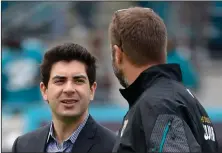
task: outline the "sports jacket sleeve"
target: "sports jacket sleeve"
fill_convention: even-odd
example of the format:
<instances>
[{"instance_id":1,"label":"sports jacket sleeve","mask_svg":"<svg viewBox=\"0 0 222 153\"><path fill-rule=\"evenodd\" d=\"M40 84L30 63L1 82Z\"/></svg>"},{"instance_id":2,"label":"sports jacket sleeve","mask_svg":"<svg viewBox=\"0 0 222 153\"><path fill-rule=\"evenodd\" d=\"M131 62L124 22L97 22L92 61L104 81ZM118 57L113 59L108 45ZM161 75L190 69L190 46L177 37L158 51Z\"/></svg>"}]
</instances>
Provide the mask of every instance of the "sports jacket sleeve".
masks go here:
<instances>
[{"instance_id":1,"label":"sports jacket sleeve","mask_svg":"<svg viewBox=\"0 0 222 153\"><path fill-rule=\"evenodd\" d=\"M157 104L151 107L145 102L141 102L139 109L140 110L138 114L141 121L142 126L145 136L146 145L147 149L147 152L201 152L201 147L200 147L186 122L179 116L173 108L168 105L164 105L164 102L157 103Z\"/></svg>"}]
</instances>

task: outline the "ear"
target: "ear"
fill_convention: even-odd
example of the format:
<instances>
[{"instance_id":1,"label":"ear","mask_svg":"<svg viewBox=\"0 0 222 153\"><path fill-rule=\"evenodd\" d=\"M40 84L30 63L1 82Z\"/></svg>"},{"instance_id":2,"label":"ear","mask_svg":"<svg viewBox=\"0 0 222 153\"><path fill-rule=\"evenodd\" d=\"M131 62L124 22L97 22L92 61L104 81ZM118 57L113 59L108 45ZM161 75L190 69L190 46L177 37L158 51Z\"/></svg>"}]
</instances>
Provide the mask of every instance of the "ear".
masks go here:
<instances>
[{"instance_id":1,"label":"ear","mask_svg":"<svg viewBox=\"0 0 222 153\"><path fill-rule=\"evenodd\" d=\"M47 92L47 88L42 81L40 84L40 88L42 96L45 101L48 101Z\"/></svg>"},{"instance_id":2,"label":"ear","mask_svg":"<svg viewBox=\"0 0 222 153\"><path fill-rule=\"evenodd\" d=\"M97 84L98 83L94 82L90 89L90 100L93 100L94 98L95 93L97 86Z\"/></svg>"},{"instance_id":3,"label":"ear","mask_svg":"<svg viewBox=\"0 0 222 153\"><path fill-rule=\"evenodd\" d=\"M116 59L114 60L119 64L121 64L123 59L123 52L119 46L115 45L113 46L113 50L114 54L113 52L114 57L112 57Z\"/></svg>"}]
</instances>

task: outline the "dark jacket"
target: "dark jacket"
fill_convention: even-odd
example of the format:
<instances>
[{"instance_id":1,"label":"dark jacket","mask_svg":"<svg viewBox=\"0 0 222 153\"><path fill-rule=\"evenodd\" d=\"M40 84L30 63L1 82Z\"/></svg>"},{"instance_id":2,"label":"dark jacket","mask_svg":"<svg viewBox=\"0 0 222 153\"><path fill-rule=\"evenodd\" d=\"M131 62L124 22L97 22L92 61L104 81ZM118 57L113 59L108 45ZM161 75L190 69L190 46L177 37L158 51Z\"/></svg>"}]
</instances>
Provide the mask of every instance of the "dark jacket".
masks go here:
<instances>
[{"instance_id":1,"label":"dark jacket","mask_svg":"<svg viewBox=\"0 0 222 153\"><path fill-rule=\"evenodd\" d=\"M106 152L111 152L113 148L115 142L116 136L115 134L106 128L102 126L95 121L93 119L90 115L86 123L86 124L80 133L73 147L71 152L85 153L94 152L101 152L99 153ZM13 145L12 152L46 152L46 143L48 135L50 129L50 125L47 125L37 130L19 137L16 139Z\"/></svg>"},{"instance_id":2,"label":"dark jacket","mask_svg":"<svg viewBox=\"0 0 222 153\"><path fill-rule=\"evenodd\" d=\"M213 126L206 112L192 92L181 84L182 77L179 65L175 64L163 64L149 68L140 74L140 75L127 89L120 89L120 91L123 96L129 103L129 110L125 116L122 126L118 135L118 139L112 152L188 152L216 152L218 147L217 141Z\"/></svg>"}]
</instances>

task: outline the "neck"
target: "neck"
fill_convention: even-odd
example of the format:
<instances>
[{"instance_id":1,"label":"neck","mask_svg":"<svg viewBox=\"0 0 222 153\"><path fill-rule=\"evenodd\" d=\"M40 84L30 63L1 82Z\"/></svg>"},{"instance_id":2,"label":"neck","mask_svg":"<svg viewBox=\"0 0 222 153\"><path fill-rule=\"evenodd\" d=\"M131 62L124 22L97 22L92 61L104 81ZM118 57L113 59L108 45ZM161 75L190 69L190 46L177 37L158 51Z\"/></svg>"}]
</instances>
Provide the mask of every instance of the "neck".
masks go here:
<instances>
[{"instance_id":1,"label":"neck","mask_svg":"<svg viewBox=\"0 0 222 153\"><path fill-rule=\"evenodd\" d=\"M58 118L54 116L53 119L53 124L55 135L56 138L59 143L61 143L69 138L72 134L79 126L82 122L83 123L84 120L87 116L88 112L87 110L84 114L79 117L65 118L67 119L62 118Z\"/></svg>"},{"instance_id":2,"label":"neck","mask_svg":"<svg viewBox=\"0 0 222 153\"><path fill-rule=\"evenodd\" d=\"M131 64L130 64L126 66L125 71L124 73L126 78L127 78L128 84L131 85L138 77L143 71L155 65L158 65L156 64L149 64L142 66L139 67Z\"/></svg>"}]
</instances>

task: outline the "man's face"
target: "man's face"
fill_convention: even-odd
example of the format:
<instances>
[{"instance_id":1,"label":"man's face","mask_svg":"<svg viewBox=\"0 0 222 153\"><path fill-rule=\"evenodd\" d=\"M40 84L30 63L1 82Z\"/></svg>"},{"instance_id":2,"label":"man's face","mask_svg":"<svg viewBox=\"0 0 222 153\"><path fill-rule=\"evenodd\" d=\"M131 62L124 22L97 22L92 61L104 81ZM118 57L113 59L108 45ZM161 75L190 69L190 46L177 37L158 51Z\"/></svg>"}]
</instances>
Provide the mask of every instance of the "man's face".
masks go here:
<instances>
[{"instance_id":1,"label":"man's face","mask_svg":"<svg viewBox=\"0 0 222 153\"><path fill-rule=\"evenodd\" d=\"M114 48L112 48L112 65L114 73L117 78L122 86L125 88L129 87L128 86L128 84L126 80L122 69L117 67L119 66L118 65L116 60L115 59L116 57L114 56L116 56Z\"/></svg>"},{"instance_id":2,"label":"man's face","mask_svg":"<svg viewBox=\"0 0 222 153\"><path fill-rule=\"evenodd\" d=\"M48 101L49 105L51 108L52 112L55 117L78 117L82 115L88 110L88 106L90 102L90 100L93 100L95 91L96 89L96 83L93 84L91 88L90 89L89 81L84 64L78 61L72 61L68 62L62 61L58 61L60 62L55 63L52 67L47 89L45 89L41 82L41 89L43 96L44 100Z\"/></svg>"}]
</instances>

